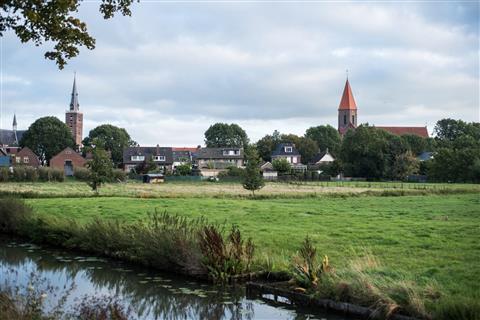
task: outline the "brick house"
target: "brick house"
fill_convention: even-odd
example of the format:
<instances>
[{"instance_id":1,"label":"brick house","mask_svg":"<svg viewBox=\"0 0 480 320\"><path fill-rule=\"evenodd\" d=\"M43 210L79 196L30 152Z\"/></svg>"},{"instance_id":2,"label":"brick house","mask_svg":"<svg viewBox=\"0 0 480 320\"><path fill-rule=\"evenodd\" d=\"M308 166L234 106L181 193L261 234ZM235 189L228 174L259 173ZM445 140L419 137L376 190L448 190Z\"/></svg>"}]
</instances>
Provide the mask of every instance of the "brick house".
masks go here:
<instances>
[{"instance_id":1,"label":"brick house","mask_svg":"<svg viewBox=\"0 0 480 320\"><path fill-rule=\"evenodd\" d=\"M23 148L10 153L12 158L12 166L18 166L22 165L25 166L29 166L37 168L42 165L38 157L30 148L26 147Z\"/></svg>"},{"instance_id":2,"label":"brick house","mask_svg":"<svg viewBox=\"0 0 480 320\"><path fill-rule=\"evenodd\" d=\"M72 176L76 167L84 167L88 161L79 154L80 153L75 152L72 148L68 147L50 159L50 167L57 169L64 170L64 174L67 176Z\"/></svg>"}]
</instances>

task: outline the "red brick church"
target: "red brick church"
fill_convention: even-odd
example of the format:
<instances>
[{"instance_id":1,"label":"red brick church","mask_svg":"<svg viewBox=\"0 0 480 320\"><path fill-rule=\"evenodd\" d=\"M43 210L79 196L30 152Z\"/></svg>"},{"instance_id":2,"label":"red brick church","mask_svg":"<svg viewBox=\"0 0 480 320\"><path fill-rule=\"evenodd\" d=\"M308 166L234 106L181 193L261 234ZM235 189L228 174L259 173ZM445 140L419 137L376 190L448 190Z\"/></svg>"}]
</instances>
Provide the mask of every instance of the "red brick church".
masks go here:
<instances>
[{"instance_id":1,"label":"red brick church","mask_svg":"<svg viewBox=\"0 0 480 320\"><path fill-rule=\"evenodd\" d=\"M344 135L348 129L355 129L357 126L358 114L358 110L349 82L347 78L342 96L338 110L338 130L341 135ZM420 136L426 138L429 136L428 131L426 126L419 127L415 126L374 126L384 130L396 135L400 135L411 134Z\"/></svg>"}]
</instances>

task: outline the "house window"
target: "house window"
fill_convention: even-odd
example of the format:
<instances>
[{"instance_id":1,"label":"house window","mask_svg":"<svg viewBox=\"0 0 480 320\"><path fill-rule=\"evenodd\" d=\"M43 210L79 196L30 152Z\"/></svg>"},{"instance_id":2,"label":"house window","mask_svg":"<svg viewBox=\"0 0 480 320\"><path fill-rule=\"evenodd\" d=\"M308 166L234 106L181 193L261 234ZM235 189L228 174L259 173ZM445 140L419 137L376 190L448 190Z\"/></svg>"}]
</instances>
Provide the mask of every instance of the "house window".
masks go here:
<instances>
[{"instance_id":1,"label":"house window","mask_svg":"<svg viewBox=\"0 0 480 320\"><path fill-rule=\"evenodd\" d=\"M348 116L344 115L344 122L343 120L344 124L345 126L347 122L347 117Z\"/></svg>"},{"instance_id":2,"label":"house window","mask_svg":"<svg viewBox=\"0 0 480 320\"><path fill-rule=\"evenodd\" d=\"M165 161L166 159L166 157L165 156L157 155L159 156L154 156L154 161Z\"/></svg>"},{"instance_id":3,"label":"house window","mask_svg":"<svg viewBox=\"0 0 480 320\"><path fill-rule=\"evenodd\" d=\"M143 161L145 160L145 156L139 155L134 155L136 156L131 156L131 161Z\"/></svg>"},{"instance_id":4,"label":"house window","mask_svg":"<svg viewBox=\"0 0 480 320\"><path fill-rule=\"evenodd\" d=\"M240 154L240 150L239 149L235 149L233 150L223 150L223 154L224 156L228 156L239 155Z\"/></svg>"},{"instance_id":5,"label":"house window","mask_svg":"<svg viewBox=\"0 0 480 320\"><path fill-rule=\"evenodd\" d=\"M67 154L71 154L71 151L67 150L65 153Z\"/></svg>"},{"instance_id":6,"label":"house window","mask_svg":"<svg viewBox=\"0 0 480 320\"><path fill-rule=\"evenodd\" d=\"M285 147L285 152L288 153L292 153L293 151L293 147L289 146Z\"/></svg>"},{"instance_id":7,"label":"house window","mask_svg":"<svg viewBox=\"0 0 480 320\"><path fill-rule=\"evenodd\" d=\"M16 157L16 163L21 163L21 157Z\"/></svg>"},{"instance_id":8,"label":"house window","mask_svg":"<svg viewBox=\"0 0 480 320\"><path fill-rule=\"evenodd\" d=\"M23 160L24 163L29 163L29 158L28 157L24 157Z\"/></svg>"},{"instance_id":9,"label":"house window","mask_svg":"<svg viewBox=\"0 0 480 320\"><path fill-rule=\"evenodd\" d=\"M355 117L356 116L352 115L352 124L356 123L355 122Z\"/></svg>"}]
</instances>

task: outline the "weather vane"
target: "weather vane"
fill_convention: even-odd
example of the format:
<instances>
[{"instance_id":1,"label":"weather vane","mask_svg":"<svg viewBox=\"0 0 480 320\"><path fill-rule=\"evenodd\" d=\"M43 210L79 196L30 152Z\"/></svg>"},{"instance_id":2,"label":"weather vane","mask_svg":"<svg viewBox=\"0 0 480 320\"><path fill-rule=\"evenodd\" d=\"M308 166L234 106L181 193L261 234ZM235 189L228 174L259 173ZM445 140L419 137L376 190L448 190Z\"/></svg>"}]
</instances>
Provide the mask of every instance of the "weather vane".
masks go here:
<instances>
[{"instance_id":1,"label":"weather vane","mask_svg":"<svg viewBox=\"0 0 480 320\"><path fill-rule=\"evenodd\" d=\"M349 71L350 70L346 69L346 76L348 80L348 75Z\"/></svg>"}]
</instances>

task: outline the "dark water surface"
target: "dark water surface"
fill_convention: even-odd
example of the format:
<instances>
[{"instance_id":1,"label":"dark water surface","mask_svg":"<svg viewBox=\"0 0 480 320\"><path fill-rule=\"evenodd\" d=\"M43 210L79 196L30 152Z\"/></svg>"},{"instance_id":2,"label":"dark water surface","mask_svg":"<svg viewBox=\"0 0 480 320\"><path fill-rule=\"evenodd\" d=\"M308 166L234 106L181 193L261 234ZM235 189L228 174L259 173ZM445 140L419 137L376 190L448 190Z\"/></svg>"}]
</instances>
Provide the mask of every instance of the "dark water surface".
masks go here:
<instances>
[{"instance_id":1,"label":"dark water surface","mask_svg":"<svg viewBox=\"0 0 480 320\"><path fill-rule=\"evenodd\" d=\"M84 296L114 296L130 309L132 319L269 319L308 319L347 320L347 318L329 313L320 313L287 305L275 304L266 300L253 300L246 298L244 286L228 287L220 287L143 268L135 267L125 263L102 258L90 257L56 249L46 248L35 245L7 239L0 237L0 286L11 285L26 288L32 280L32 274L42 279L36 286L53 286L57 297L47 296L47 307L55 305L56 300L71 288L64 308L70 308Z\"/></svg>"}]
</instances>

